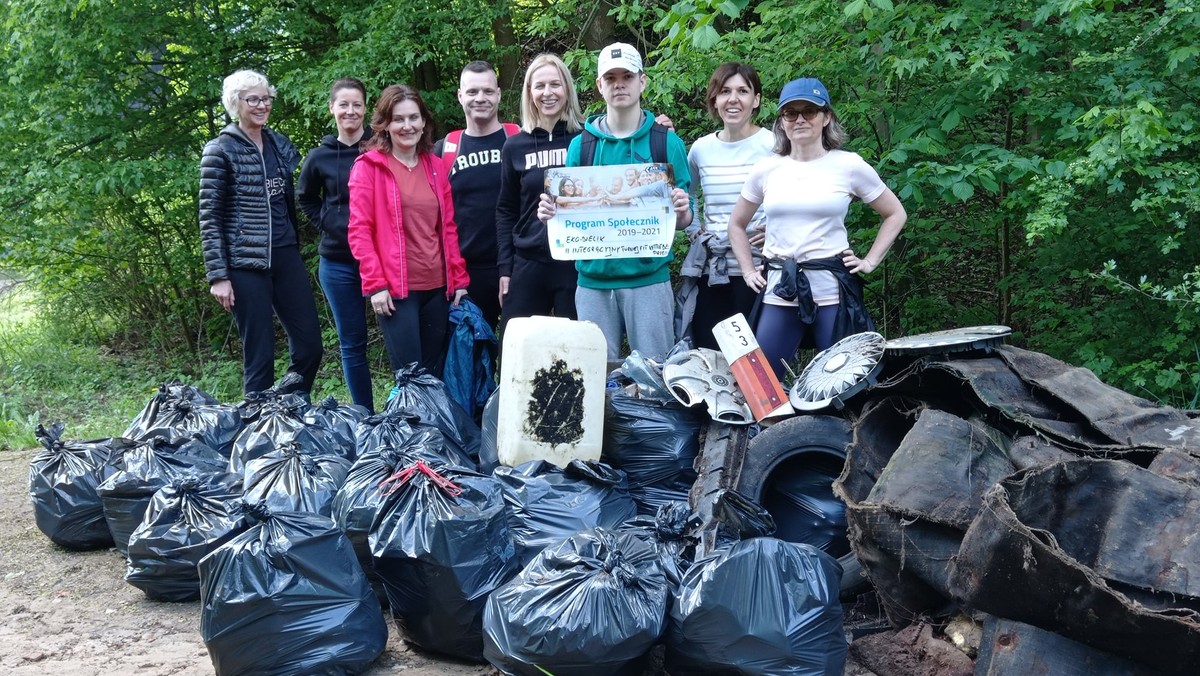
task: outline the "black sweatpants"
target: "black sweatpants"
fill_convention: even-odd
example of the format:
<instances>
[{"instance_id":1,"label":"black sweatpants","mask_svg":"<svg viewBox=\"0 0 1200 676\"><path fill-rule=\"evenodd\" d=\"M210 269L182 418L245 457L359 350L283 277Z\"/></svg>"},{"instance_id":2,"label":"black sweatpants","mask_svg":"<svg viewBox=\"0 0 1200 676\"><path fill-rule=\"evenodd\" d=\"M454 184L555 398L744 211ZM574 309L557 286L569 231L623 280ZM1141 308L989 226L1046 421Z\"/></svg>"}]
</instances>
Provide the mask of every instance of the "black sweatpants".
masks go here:
<instances>
[{"instance_id":1,"label":"black sweatpants","mask_svg":"<svg viewBox=\"0 0 1200 676\"><path fill-rule=\"evenodd\" d=\"M508 293L504 299L502 325L506 325L509 320L516 317L527 317L538 315L577 319L575 304L575 293L578 275L573 261L557 261L543 262L525 258L518 254L514 258Z\"/></svg>"},{"instance_id":2,"label":"black sweatpants","mask_svg":"<svg viewBox=\"0 0 1200 676\"><path fill-rule=\"evenodd\" d=\"M234 304L232 310L243 346L244 389L246 393L264 391L275 383L274 360L275 332L273 317L277 317L287 336L290 358L288 370L299 373L304 379L303 391L311 392L323 352L321 335L313 292L306 268L296 246L276 247L272 252L271 269L263 271L230 268L229 277L234 293Z\"/></svg>"}]
</instances>

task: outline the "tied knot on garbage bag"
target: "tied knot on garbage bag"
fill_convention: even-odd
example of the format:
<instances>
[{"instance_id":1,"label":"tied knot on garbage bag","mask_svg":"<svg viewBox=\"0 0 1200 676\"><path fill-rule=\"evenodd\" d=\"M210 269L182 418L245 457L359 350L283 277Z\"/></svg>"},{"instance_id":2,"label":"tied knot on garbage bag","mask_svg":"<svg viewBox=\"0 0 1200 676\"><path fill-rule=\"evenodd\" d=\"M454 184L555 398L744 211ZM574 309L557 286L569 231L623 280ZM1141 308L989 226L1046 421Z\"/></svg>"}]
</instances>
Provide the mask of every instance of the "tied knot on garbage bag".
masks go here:
<instances>
[{"instance_id":1,"label":"tied knot on garbage bag","mask_svg":"<svg viewBox=\"0 0 1200 676\"><path fill-rule=\"evenodd\" d=\"M49 451L54 452L63 452L65 445L61 438L66 425L62 422L57 422L52 424L48 431L43 424L38 424L35 431L35 435L40 443Z\"/></svg>"},{"instance_id":2,"label":"tied knot on garbage bag","mask_svg":"<svg viewBox=\"0 0 1200 676\"><path fill-rule=\"evenodd\" d=\"M743 495L732 489L724 489L717 496L713 509L713 517L718 525L718 542L727 542L772 535L777 531L774 518L762 507Z\"/></svg>"},{"instance_id":3,"label":"tied knot on garbage bag","mask_svg":"<svg viewBox=\"0 0 1200 676\"><path fill-rule=\"evenodd\" d=\"M198 491L203 482L202 478L194 474L188 474L175 479L170 484L171 488L178 493L194 493Z\"/></svg>"},{"instance_id":4,"label":"tied knot on garbage bag","mask_svg":"<svg viewBox=\"0 0 1200 676\"><path fill-rule=\"evenodd\" d=\"M241 504L243 513L250 525L267 522L274 516L269 506L264 503L244 501Z\"/></svg>"},{"instance_id":5,"label":"tied knot on garbage bag","mask_svg":"<svg viewBox=\"0 0 1200 676\"><path fill-rule=\"evenodd\" d=\"M418 474L423 474L435 485L451 496L457 496L462 493L462 489L425 462L420 460L406 468L397 472L381 481L379 485L380 491L384 491L387 484L392 484L382 495L389 496Z\"/></svg>"},{"instance_id":6,"label":"tied knot on garbage bag","mask_svg":"<svg viewBox=\"0 0 1200 676\"><path fill-rule=\"evenodd\" d=\"M642 585L637 570L627 559L622 551L616 550L608 552L602 561L601 568L625 587L634 587Z\"/></svg>"}]
</instances>

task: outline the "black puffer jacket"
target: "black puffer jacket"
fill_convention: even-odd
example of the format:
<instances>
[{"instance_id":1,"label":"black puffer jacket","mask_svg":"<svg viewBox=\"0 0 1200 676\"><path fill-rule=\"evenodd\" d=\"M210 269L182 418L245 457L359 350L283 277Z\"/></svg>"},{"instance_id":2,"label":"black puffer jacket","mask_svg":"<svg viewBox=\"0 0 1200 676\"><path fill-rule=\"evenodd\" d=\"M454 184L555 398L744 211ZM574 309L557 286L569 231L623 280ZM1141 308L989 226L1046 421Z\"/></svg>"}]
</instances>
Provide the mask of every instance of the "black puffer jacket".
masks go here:
<instances>
[{"instance_id":1,"label":"black puffer jacket","mask_svg":"<svg viewBox=\"0 0 1200 676\"><path fill-rule=\"evenodd\" d=\"M271 254L271 219L265 179L265 163L257 147L235 124L229 124L217 137L206 144L202 154L199 199L199 218L206 277L210 283L228 278L228 268L270 270ZM287 177L285 192L292 228L296 222L292 176L300 162L300 155L294 144L285 136L266 127L263 134L270 137L270 142L264 144L265 150L278 152L277 160Z\"/></svg>"}]
</instances>

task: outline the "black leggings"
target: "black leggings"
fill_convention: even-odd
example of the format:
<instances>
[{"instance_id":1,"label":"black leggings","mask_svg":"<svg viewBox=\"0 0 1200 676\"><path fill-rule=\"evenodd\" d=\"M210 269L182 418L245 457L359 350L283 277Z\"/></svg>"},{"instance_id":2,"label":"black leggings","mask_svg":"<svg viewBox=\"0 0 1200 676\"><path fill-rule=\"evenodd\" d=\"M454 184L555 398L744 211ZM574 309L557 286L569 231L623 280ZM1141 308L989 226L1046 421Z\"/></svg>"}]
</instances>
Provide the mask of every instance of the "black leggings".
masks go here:
<instances>
[{"instance_id":1,"label":"black leggings","mask_svg":"<svg viewBox=\"0 0 1200 676\"><path fill-rule=\"evenodd\" d=\"M692 322L692 334L694 346L720 350L711 330L716 324L740 312L748 319L751 315L757 294L745 284L741 276L731 275L728 283L710 286L705 278L701 278L697 291L696 304Z\"/></svg>"},{"instance_id":2,"label":"black leggings","mask_svg":"<svg viewBox=\"0 0 1200 676\"><path fill-rule=\"evenodd\" d=\"M578 275L573 261L560 261L542 262L516 255L513 260L513 268L508 291L504 299L502 327L512 318L539 315L576 319L575 294Z\"/></svg>"},{"instance_id":3,"label":"black leggings","mask_svg":"<svg viewBox=\"0 0 1200 676\"><path fill-rule=\"evenodd\" d=\"M438 378L442 377L443 356L449 324L449 302L446 297L446 287L422 291L410 291L405 299L392 298L395 311L389 316L377 315L393 373L404 366L417 361Z\"/></svg>"},{"instance_id":4,"label":"black leggings","mask_svg":"<svg viewBox=\"0 0 1200 676\"><path fill-rule=\"evenodd\" d=\"M270 269L265 271L229 269L229 277L234 293L234 304L232 310L243 346L244 391L248 393L266 390L275 383L274 358L275 336L273 316L277 317L287 336L290 359L288 370L300 374L304 378L303 391L310 392L322 357L322 340L313 293L307 270L296 246L274 248Z\"/></svg>"}]
</instances>

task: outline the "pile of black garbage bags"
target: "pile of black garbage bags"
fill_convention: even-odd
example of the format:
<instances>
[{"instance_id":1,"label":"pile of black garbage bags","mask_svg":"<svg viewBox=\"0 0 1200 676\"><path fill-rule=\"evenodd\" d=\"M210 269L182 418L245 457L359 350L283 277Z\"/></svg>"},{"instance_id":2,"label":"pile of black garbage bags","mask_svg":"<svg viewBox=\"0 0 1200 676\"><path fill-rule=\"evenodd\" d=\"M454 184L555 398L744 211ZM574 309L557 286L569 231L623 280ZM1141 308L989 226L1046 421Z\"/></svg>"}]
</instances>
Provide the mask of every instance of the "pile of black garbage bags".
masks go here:
<instances>
[{"instance_id":1,"label":"pile of black garbage bags","mask_svg":"<svg viewBox=\"0 0 1200 676\"><path fill-rule=\"evenodd\" d=\"M30 464L30 489L37 525L54 543L75 550L114 547L126 558L125 579L155 601L201 601L201 633L217 673L361 673L384 651L388 616L410 646L455 658L491 663L505 674L641 674L654 658L671 674L736 673L841 673L846 654L836 560L813 547L777 540L769 514L735 493L722 494L714 511L720 535L710 552L697 553L699 523L686 503L700 424L685 410L666 401L610 392L602 461L575 460L563 468L541 460L510 468L495 463L495 425L485 417L482 428L448 395L444 384L414 364L396 372L397 392L379 415L329 399L315 405L297 393L291 376L235 405L219 403L199 389L176 382L163 385L120 437L88 441L64 440L62 424L36 430L43 447Z\"/></svg>"}]
</instances>

